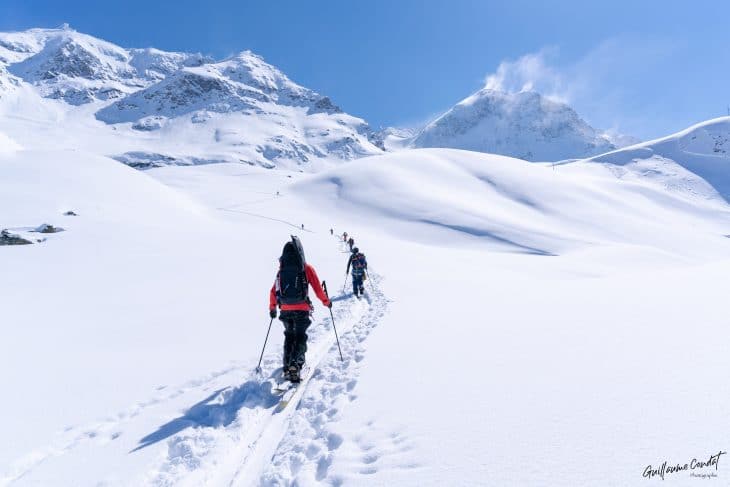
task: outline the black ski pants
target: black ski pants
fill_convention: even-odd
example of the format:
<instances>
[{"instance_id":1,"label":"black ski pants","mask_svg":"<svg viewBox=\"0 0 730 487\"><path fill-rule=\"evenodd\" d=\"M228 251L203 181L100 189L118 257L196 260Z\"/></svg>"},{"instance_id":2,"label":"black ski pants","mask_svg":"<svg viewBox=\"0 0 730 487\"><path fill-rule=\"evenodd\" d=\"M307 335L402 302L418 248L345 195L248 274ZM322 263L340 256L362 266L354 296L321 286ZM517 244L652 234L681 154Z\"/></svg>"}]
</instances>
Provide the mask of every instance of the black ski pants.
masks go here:
<instances>
[{"instance_id":1,"label":"black ski pants","mask_svg":"<svg viewBox=\"0 0 730 487\"><path fill-rule=\"evenodd\" d=\"M293 365L301 369L305 362L305 354L307 350L307 342L308 336L306 332L311 323L310 314L308 311L282 311L279 318L284 325L285 329L284 333L285 337L284 345L283 366L286 369Z\"/></svg>"},{"instance_id":2,"label":"black ski pants","mask_svg":"<svg viewBox=\"0 0 730 487\"><path fill-rule=\"evenodd\" d=\"M353 272L352 275L353 288L353 292L356 296L359 294L364 294L364 274L357 273Z\"/></svg>"}]
</instances>

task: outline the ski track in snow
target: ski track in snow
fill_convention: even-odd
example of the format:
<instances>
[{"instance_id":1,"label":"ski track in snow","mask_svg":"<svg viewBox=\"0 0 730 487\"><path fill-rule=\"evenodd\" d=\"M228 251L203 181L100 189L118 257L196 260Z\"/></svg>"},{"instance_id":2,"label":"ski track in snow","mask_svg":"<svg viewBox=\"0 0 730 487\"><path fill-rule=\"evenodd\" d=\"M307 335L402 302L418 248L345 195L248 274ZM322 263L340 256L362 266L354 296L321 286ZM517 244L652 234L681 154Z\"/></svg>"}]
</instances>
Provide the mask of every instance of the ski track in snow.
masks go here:
<instances>
[{"instance_id":1,"label":"ski track in snow","mask_svg":"<svg viewBox=\"0 0 730 487\"><path fill-rule=\"evenodd\" d=\"M297 476L308 476L319 481L326 479L333 453L343 442L342 436L328 431L328 423L336 419L340 409L357 397L354 391L361 361L364 357L363 342L385 312L387 301L377 285L381 278L374 273L364 300L357 300L350 294L333 296L335 321L345 361L340 359L329 313L309 327L308 374L283 408L279 397L273 394L274 378L280 369L281 351L277 350L266 355L262 364L262 374L251 373L242 386L220 390L204 402L193 407L185 416L160 427L161 432L179 422L193 422L200 426L225 426L216 428L202 427L189 428L168 440L167 454L142 482L148 485L290 485ZM198 412L190 414L198 406Z\"/></svg>"},{"instance_id":2,"label":"ski track in snow","mask_svg":"<svg viewBox=\"0 0 730 487\"><path fill-rule=\"evenodd\" d=\"M285 224L294 228L300 231L304 231L314 233L312 230L305 228L307 227L302 228L301 225L298 225L292 222L263 215L243 210L233 207L221 207L216 210L245 214L246 215L264 219L281 223ZM270 201L277 198L269 198L265 200L260 200L253 202L248 204L254 204L267 201Z\"/></svg>"},{"instance_id":3,"label":"ski track in snow","mask_svg":"<svg viewBox=\"0 0 730 487\"><path fill-rule=\"evenodd\" d=\"M385 312L387 301L379 288L371 280L366 295L367 304L358 301L354 305L364 305L366 311L361 319L354 323L348 332L343 334L340 340L345 361L341 363L336 352L328 354L315 369L301 399L277 448L264 470L260 480L260 485L289 485L325 482L329 480L336 485L342 482L337 478L328 479L334 453L343 444L343 437L330 428L337 420L342 409L357 398L355 390L364 353L363 343ZM375 275L374 280L379 283L379 277Z\"/></svg>"},{"instance_id":4,"label":"ski track in snow","mask_svg":"<svg viewBox=\"0 0 730 487\"><path fill-rule=\"evenodd\" d=\"M322 360L313 372L296 409L292 414L275 450L266 450L260 459L264 464L259 478L238 475L230 485L257 485L261 487L328 485L340 486L354 481L367 484L372 475L382 469L402 472L421 467L409 454L415 447L402 431L378 424L372 419L366 422L358 434L345 436L339 433L339 421L348 405L357 399L356 388L365 354L365 341L384 316L388 301L378 285L382 277L375 273L368 273L370 278L366 283L366 312L340 339L345 362L341 363L335 349ZM344 476L331 470L336 455L339 459L338 464L345 465ZM355 306L365 303L354 302Z\"/></svg>"}]
</instances>

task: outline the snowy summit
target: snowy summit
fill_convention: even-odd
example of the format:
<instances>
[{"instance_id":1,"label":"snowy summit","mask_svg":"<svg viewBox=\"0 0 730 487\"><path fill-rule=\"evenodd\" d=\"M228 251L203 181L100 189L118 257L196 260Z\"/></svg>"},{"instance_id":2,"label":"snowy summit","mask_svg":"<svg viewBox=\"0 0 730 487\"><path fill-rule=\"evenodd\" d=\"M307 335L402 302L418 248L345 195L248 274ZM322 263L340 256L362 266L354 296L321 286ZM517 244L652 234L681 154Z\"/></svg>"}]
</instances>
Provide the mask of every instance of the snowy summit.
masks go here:
<instances>
[{"instance_id":1,"label":"snowy summit","mask_svg":"<svg viewBox=\"0 0 730 487\"><path fill-rule=\"evenodd\" d=\"M548 99L535 92L528 91L511 93L485 88L464 99L424 128L411 143L415 147L424 148L431 147L454 148L505 155L531 161L554 161L573 158L582 158L616 149L610 141L590 126L568 105Z\"/></svg>"}]
</instances>

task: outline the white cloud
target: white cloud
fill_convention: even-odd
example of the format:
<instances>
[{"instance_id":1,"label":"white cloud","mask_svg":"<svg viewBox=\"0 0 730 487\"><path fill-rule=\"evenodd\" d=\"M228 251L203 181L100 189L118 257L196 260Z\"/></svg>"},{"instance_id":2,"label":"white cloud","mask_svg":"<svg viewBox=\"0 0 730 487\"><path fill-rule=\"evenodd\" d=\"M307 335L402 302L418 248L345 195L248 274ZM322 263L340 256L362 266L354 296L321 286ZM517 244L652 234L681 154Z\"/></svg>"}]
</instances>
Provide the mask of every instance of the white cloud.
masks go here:
<instances>
[{"instance_id":1,"label":"white cloud","mask_svg":"<svg viewBox=\"0 0 730 487\"><path fill-rule=\"evenodd\" d=\"M564 90L565 83L563 73L551 64L551 59L557 56L558 50L554 48L544 48L536 53L527 54L515 60L506 60L501 62L496 71L485 78L485 88L490 89L509 92L537 91L546 96L566 101Z\"/></svg>"},{"instance_id":2,"label":"white cloud","mask_svg":"<svg viewBox=\"0 0 730 487\"><path fill-rule=\"evenodd\" d=\"M607 39L587 51L576 59L566 61L558 47L546 47L534 53L530 53L513 60L502 61L494 72L485 77L485 87L508 92L536 91L549 98L570 104L594 126L609 127L615 131L632 130L650 115L637 111L636 105L644 90L660 76L662 63L671 61L671 57L680 46L674 41L666 39L652 39L624 36Z\"/></svg>"}]
</instances>

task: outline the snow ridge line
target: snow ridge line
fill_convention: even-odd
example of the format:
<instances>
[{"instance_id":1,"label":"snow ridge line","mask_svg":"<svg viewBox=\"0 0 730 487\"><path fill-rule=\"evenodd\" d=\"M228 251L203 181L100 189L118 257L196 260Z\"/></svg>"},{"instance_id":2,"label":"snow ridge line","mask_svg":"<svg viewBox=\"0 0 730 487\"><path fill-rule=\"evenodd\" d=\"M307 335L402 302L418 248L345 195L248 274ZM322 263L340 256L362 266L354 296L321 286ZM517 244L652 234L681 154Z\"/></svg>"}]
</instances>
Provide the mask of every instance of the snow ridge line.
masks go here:
<instances>
[{"instance_id":1,"label":"snow ridge line","mask_svg":"<svg viewBox=\"0 0 730 487\"><path fill-rule=\"evenodd\" d=\"M228 388L208 400L211 410L199 417L187 417L187 421L200 422L199 426L225 426L221 427L197 427L189 428L169 439L167 456L139 482L149 485L250 485L251 481L260 477L285 434L302 398L307 395L309 381L320 376L318 369L324 363L330 369L332 361L344 370L350 366L352 356L340 363L330 317L326 316L308 329L310 349L307 355L310 372L285 407L278 411L279 397L272 392L274 377L280 366L280 351L267 354L262 365L262 377L251 372L242 386ZM349 343L350 331L356 326L373 321L373 300L363 301L341 295L332 297L334 302L348 302L349 306L334 306L335 319L341 342ZM236 418L229 422L210 421L210 414Z\"/></svg>"}]
</instances>

